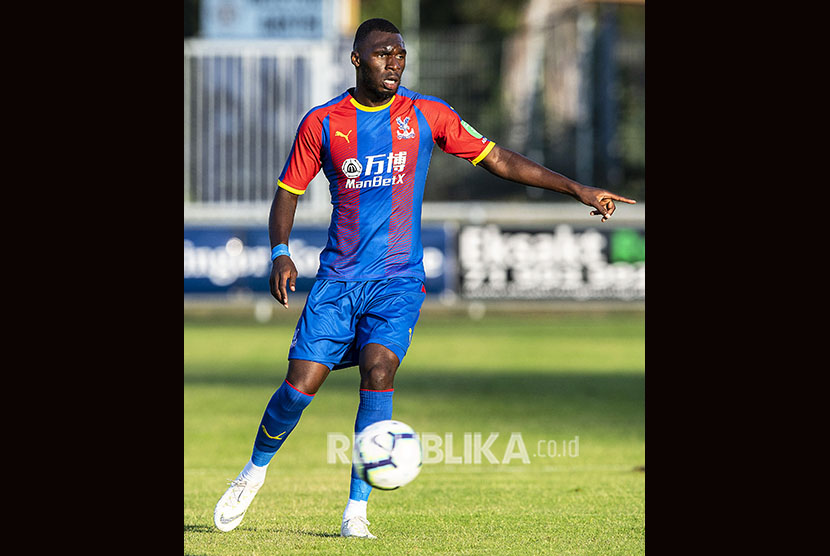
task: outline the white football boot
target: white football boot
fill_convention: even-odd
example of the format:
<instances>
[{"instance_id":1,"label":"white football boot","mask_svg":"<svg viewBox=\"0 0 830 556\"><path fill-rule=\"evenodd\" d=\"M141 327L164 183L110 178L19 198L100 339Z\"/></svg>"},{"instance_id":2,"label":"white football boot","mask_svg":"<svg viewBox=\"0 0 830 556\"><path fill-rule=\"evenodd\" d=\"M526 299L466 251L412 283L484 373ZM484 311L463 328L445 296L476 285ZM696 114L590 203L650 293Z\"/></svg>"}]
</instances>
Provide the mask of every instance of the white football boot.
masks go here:
<instances>
[{"instance_id":1,"label":"white football boot","mask_svg":"<svg viewBox=\"0 0 830 556\"><path fill-rule=\"evenodd\" d=\"M225 532L230 531L237 527L241 522L247 510L258 491L265 482L254 484L237 477L238 478L230 482L230 486L220 499L215 507L214 514L214 524L220 530Z\"/></svg>"},{"instance_id":2,"label":"white football boot","mask_svg":"<svg viewBox=\"0 0 830 556\"><path fill-rule=\"evenodd\" d=\"M376 539L377 537L371 534L368 529L369 522L363 516L354 516L347 519L344 519L341 526L341 537L354 537Z\"/></svg>"}]
</instances>

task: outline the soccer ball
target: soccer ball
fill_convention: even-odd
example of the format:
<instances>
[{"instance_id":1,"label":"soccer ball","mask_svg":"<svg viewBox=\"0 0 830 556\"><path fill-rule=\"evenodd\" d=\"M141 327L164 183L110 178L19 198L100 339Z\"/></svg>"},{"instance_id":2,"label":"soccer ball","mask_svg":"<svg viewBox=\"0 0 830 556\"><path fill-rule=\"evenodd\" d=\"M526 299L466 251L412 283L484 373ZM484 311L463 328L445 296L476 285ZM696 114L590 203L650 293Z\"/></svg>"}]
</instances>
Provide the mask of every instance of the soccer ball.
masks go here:
<instances>
[{"instance_id":1,"label":"soccer ball","mask_svg":"<svg viewBox=\"0 0 830 556\"><path fill-rule=\"evenodd\" d=\"M356 436L353 451L353 463L359 476L373 487L384 490L394 490L412 481L420 473L422 461L422 450L420 440L416 432L407 424L394 420L386 420L370 424Z\"/></svg>"}]
</instances>

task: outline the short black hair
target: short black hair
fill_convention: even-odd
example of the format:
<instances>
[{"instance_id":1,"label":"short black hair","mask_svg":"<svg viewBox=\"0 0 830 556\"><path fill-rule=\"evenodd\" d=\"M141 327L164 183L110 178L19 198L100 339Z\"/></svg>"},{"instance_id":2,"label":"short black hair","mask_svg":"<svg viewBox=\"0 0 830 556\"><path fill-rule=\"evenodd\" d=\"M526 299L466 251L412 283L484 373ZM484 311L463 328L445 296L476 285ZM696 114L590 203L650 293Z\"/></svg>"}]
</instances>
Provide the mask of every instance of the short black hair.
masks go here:
<instances>
[{"instance_id":1,"label":"short black hair","mask_svg":"<svg viewBox=\"0 0 830 556\"><path fill-rule=\"evenodd\" d=\"M400 33L399 29L391 22L385 19L379 18L373 18L365 21L357 28L353 44L353 50L357 50L358 44L362 42L371 32L376 30L389 33L401 34Z\"/></svg>"}]
</instances>

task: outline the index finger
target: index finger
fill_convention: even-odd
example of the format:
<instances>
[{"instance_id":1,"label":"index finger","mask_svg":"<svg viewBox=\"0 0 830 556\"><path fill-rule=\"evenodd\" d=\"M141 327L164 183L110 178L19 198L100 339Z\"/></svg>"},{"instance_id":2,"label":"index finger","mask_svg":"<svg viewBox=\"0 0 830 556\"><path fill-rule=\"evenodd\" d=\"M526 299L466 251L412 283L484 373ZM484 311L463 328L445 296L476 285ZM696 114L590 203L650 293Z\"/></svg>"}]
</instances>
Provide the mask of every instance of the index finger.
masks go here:
<instances>
[{"instance_id":1,"label":"index finger","mask_svg":"<svg viewBox=\"0 0 830 556\"><path fill-rule=\"evenodd\" d=\"M603 198L607 198L618 201L624 202L630 204L636 204L637 201L632 199L627 198L620 195L608 192L608 193L602 195Z\"/></svg>"}]
</instances>

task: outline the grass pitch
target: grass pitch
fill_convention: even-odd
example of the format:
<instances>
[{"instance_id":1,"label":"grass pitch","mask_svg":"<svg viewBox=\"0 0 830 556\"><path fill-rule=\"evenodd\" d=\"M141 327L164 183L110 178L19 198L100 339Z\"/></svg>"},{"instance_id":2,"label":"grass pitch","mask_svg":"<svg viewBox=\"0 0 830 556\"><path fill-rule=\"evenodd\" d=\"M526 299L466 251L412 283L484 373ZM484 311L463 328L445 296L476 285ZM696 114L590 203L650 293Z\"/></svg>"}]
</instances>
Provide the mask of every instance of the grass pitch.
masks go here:
<instances>
[{"instance_id":1,"label":"grass pitch","mask_svg":"<svg viewBox=\"0 0 830 556\"><path fill-rule=\"evenodd\" d=\"M411 425L430 441L429 459L416 481L396 491L372 491L369 502L370 529L378 540L339 538L340 519L348 494L350 465L339 460L337 439L350 438L358 401L357 368L332 373L269 468L268 478L239 528L225 534L213 528L212 513L215 503L249 458L254 435L267 400L285 377L287 349L300 308L296 307L267 324L186 320L184 328L184 554L270 554L643 554L645 550L645 432L644 313L489 314L479 321L425 310L414 333L412 347L397 374L394 417ZM475 450L495 435L487 450Z\"/></svg>"}]
</instances>

